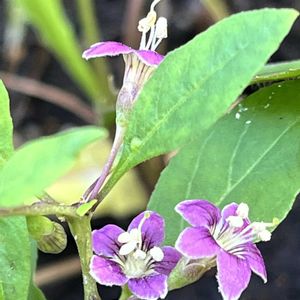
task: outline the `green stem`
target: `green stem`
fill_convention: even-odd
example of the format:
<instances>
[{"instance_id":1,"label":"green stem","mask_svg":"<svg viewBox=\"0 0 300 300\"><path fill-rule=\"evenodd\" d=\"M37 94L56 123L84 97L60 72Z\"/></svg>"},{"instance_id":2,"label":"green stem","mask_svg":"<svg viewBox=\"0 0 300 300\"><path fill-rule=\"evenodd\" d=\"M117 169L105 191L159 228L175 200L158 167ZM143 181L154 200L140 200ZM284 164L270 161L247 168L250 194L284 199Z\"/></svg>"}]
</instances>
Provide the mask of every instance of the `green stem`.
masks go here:
<instances>
[{"instance_id":1,"label":"green stem","mask_svg":"<svg viewBox=\"0 0 300 300\"><path fill-rule=\"evenodd\" d=\"M83 281L84 293L84 300L101 300L97 289L97 285L95 281L89 272L89 266L92 255L91 236L91 216L85 216L83 217L71 218L67 218L68 223L72 234L74 238L77 245L79 255L81 264Z\"/></svg>"},{"instance_id":2,"label":"green stem","mask_svg":"<svg viewBox=\"0 0 300 300\"><path fill-rule=\"evenodd\" d=\"M11 208L1 208L0 211L0 216L9 216L18 215L27 216L48 215L52 215L71 217L77 217L76 208L71 206L55 204L46 203L42 202L39 202L35 203L30 206L23 206Z\"/></svg>"},{"instance_id":3,"label":"green stem","mask_svg":"<svg viewBox=\"0 0 300 300\"><path fill-rule=\"evenodd\" d=\"M178 263L174 270L171 273L168 279L168 287L169 291L181 288L197 281L209 270L216 265L215 259L211 258L205 259L201 259L192 261L186 258L182 258Z\"/></svg>"},{"instance_id":4,"label":"green stem","mask_svg":"<svg viewBox=\"0 0 300 300\"><path fill-rule=\"evenodd\" d=\"M126 285L122 287L122 292L120 296L119 300L128 300L128 299L132 294L128 288L128 286Z\"/></svg>"}]
</instances>

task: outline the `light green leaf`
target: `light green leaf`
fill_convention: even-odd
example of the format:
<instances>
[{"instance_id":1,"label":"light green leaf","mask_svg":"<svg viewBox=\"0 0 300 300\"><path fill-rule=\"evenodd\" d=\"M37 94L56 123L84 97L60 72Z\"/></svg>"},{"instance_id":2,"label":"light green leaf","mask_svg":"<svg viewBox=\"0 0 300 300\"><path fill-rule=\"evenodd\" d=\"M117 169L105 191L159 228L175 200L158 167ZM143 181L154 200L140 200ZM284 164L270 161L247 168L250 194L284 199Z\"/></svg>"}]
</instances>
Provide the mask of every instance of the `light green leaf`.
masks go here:
<instances>
[{"instance_id":1,"label":"light green leaf","mask_svg":"<svg viewBox=\"0 0 300 300\"><path fill-rule=\"evenodd\" d=\"M82 148L97 139L106 137L105 131L94 127L81 127L83 128L74 129L63 132L53 136L41 138L32 142L28 143L16 151L13 156L9 159L0 172L0 205L4 207L16 206L23 204L34 196L40 194L47 187L53 183L61 176L65 174L73 165L77 156Z\"/></svg>"},{"instance_id":2,"label":"light green leaf","mask_svg":"<svg viewBox=\"0 0 300 300\"><path fill-rule=\"evenodd\" d=\"M13 151L13 138L12 140L13 129L12 118L11 120L9 105L9 99L8 94L2 81L0 79L0 168L5 162L5 160L9 158Z\"/></svg>"},{"instance_id":3,"label":"light green leaf","mask_svg":"<svg viewBox=\"0 0 300 300\"><path fill-rule=\"evenodd\" d=\"M223 115L230 105L250 82L252 78L262 67L271 55L279 46L281 42L290 29L298 14L295 10L287 9L263 9L234 15L218 23L183 46L169 54L145 87L140 96L133 110L125 137L124 150L119 164L108 185L113 185L127 170L141 162L150 158L177 148L210 126Z\"/></svg>"},{"instance_id":4,"label":"light green leaf","mask_svg":"<svg viewBox=\"0 0 300 300\"><path fill-rule=\"evenodd\" d=\"M27 230L26 229L26 222L24 217L10 217L6 218L0 219L0 283L2 284L4 297L5 300L27 300L28 290L29 292L29 286L31 279L31 254L30 243Z\"/></svg>"},{"instance_id":5,"label":"light green leaf","mask_svg":"<svg viewBox=\"0 0 300 300\"><path fill-rule=\"evenodd\" d=\"M6 218L0 219L0 300L27 300L28 289L31 278L30 255L30 244L25 217L8 217ZM10 114L9 103L9 98L6 90L1 80L0 83L0 173L5 163L13 154L13 126ZM16 251L16 249L22 249L22 251Z\"/></svg>"},{"instance_id":6,"label":"light green leaf","mask_svg":"<svg viewBox=\"0 0 300 300\"><path fill-rule=\"evenodd\" d=\"M221 207L232 202L247 202L250 208L250 216L252 220L272 222L273 218L278 218L281 222L290 210L300 186L300 174L299 161L300 142L299 138L300 130L300 81L280 83L263 89L244 100L241 105L214 125L211 129L198 140L184 147L176 157L172 159L170 163L161 176L149 204L149 208L158 212L166 218L167 230L167 243L173 244L179 234L186 224L174 210L175 205L186 199L206 199Z\"/></svg>"},{"instance_id":7,"label":"light green leaf","mask_svg":"<svg viewBox=\"0 0 300 300\"><path fill-rule=\"evenodd\" d=\"M44 296L42 291L36 286L33 280L36 269L36 265L38 256L37 246L35 241L31 240L31 274L32 272L31 278L31 282L29 287L28 300L46 300L45 296Z\"/></svg>"},{"instance_id":8,"label":"light green leaf","mask_svg":"<svg viewBox=\"0 0 300 300\"><path fill-rule=\"evenodd\" d=\"M82 50L69 21L66 15L65 15L62 1L58 0L18 0L18 4L24 9L29 20L38 31L43 40L53 52L62 64L67 70L73 78L90 97L94 100L107 100L111 97L111 93L105 84L102 84L89 64L81 58Z\"/></svg>"}]
</instances>

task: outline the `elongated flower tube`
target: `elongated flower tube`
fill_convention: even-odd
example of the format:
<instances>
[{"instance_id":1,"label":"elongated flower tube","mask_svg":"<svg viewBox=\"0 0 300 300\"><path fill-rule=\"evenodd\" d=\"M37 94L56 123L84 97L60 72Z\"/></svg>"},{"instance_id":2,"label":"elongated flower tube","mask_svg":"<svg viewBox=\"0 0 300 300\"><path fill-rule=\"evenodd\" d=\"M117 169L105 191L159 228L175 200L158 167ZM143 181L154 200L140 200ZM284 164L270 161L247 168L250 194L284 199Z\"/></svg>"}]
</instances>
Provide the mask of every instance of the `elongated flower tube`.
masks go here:
<instances>
[{"instance_id":1,"label":"elongated flower tube","mask_svg":"<svg viewBox=\"0 0 300 300\"><path fill-rule=\"evenodd\" d=\"M180 235L176 243L176 247L182 254L191 259L215 258L217 269L217 278L219 285L219 290L225 300L234 300L238 299L249 283L252 271L262 278L264 282L268 282L264 262L260 252L254 242L263 241L269 241L271 237L271 233L266 228L275 225L272 223L267 223L257 222L251 223L248 218L249 207L243 203L239 204L233 203L228 205L221 211L216 206L205 200L186 200L176 206L176 211L188 222L193 226L184 230Z\"/></svg>"},{"instance_id":2,"label":"elongated flower tube","mask_svg":"<svg viewBox=\"0 0 300 300\"><path fill-rule=\"evenodd\" d=\"M93 231L92 240L93 249L95 254L92 258L90 266L90 272L96 281L103 285L112 286L112 285L123 286L127 284L130 291L139 299L153 299L164 298L168 292L167 281L169 275L179 260L181 256L178 251L171 247L161 247L164 237L164 221L161 216L151 211L147 211L138 215L131 223L126 231L115 225L108 225L99 230Z\"/></svg>"},{"instance_id":3,"label":"elongated flower tube","mask_svg":"<svg viewBox=\"0 0 300 300\"><path fill-rule=\"evenodd\" d=\"M156 68L162 61L164 57L155 51L163 39L167 38L167 19L162 17L157 19L157 15L155 11L155 7L161 0L155 0L152 4L149 12L146 17L140 20L138 25L138 29L142 34L140 45L138 51L132 48L119 42L113 41L100 42L93 45L83 53L83 58L88 59L100 57L123 55L125 66L123 84L118 95L116 106L116 120L117 130L111 154L103 170L101 175L84 194L83 200L92 200L96 197L104 182L107 177L123 141L123 137L132 108L141 90Z\"/></svg>"}]
</instances>

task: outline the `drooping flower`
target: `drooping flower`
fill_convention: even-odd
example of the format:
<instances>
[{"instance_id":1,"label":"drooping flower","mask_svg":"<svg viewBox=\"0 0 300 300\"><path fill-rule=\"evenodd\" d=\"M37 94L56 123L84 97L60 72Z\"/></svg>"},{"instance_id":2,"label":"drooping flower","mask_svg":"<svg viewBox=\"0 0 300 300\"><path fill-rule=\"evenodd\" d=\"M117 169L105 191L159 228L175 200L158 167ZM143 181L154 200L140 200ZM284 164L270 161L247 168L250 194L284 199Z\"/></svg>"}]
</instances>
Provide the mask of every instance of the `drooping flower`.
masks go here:
<instances>
[{"instance_id":1,"label":"drooping flower","mask_svg":"<svg viewBox=\"0 0 300 300\"><path fill-rule=\"evenodd\" d=\"M176 248L183 254L191 259L199 259L211 257L215 259L217 267L217 278L220 292L225 300L234 300L238 299L249 283L252 271L262 278L264 282L268 282L264 262L260 252L254 242L270 240L271 234L266 228L275 224L258 222L251 223L248 217L249 207L244 203L239 204L234 203L227 205L222 211L217 207L205 200L187 200L180 203L176 206L176 211L188 222L193 226L184 230L180 235L176 243Z\"/></svg>"},{"instance_id":2,"label":"drooping flower","mask_svg":"<svg viewBox=\"0 0 300 300\"><path fill-rule=\"evenodd\" d=\"M157 20L157 15L155 11L155 7L161 0L154 0L151 5L150 10L146 17L140 20L138 25L138 29L142 34L139 50L132 49L132 48L119 42L111 41L97 43L93 45L83 53L83 58L87 59L109 56L117 56L122 54L125 62L125 69L123 83L117 98L116 107L116 132L112 149L109 157L105 165L99 178L87 189L82 198L84 202L90 201L96 198L100 190L109 174L118 153L123 143L123 139L131 110L142 88L157 67L162 61L164 57L155 51L163 39L167 37L167 19L161 16Z\"/></svg>"},{"instance_id":3,"label":"drooping flower","mask_svg":"<svg viewBox=\"0 0 300 300\"><path fill-rule=\"evenodd\" d=\"M162 16L157 19L157 15L155 11L155 7L161 0L155 0L152 4L149 12L147 16L139 21L138 29L142 34L139 50L133 49L130 47L119 42L109 41L97 43L93 45L83 53L83 58L88 59L107 56L117 56L122 54L125 62L125 70L124 74L123 85L119 93L117 103L117 121L121 122L127 118L127 114L131 109L140 91L155 69L162 61L164 57L155 51L163 39L167 37L167 19Z\"/></svg>"},{"instance_id":4,"label":"drooping flower","mask_svg":"<svg viewBox=\"0 0 300 300\"><path fill-rule=\"evenodd\" d=\"M177 263L181 256L177 250L170 246L161 247L164 237L164 221L162 217L154 212L147 211L134 218L126 231L115 225L108 225L99 230L93 231L92 238L93 249L95 254L92 258L90 266L90 272L96 281L103 285L111 286L113 285L122 286L126 284L132 293L140 299L151 299L164 298L168 291L167 282L168 276Z\"/></svg>"}]
</instances>

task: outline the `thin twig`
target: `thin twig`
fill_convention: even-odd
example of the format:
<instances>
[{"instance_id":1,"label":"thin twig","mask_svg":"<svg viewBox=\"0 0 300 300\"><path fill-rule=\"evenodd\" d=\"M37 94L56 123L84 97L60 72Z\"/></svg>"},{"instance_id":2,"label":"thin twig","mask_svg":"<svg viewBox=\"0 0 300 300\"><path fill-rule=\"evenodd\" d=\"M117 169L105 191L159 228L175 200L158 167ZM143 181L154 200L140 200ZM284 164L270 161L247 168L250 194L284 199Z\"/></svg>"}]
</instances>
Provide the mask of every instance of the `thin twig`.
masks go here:
<instances>
[{"instance_id":1,"label":"thin twig","mask_svg":"<svg viewBox=\"0 0 300 300\"><path fill-rule=\"evenodd\" d=\"M78 257L73 257L65 259L62 261L53 263L41 268L37 270L37 272L35 276L35 283L39 286L49 285L49 284L63 280L80 274L81 270L81 268L80 261Z\"/></svg>"},{"instance_id":2,"label":"thin twig","mask_svg":"<svg viewBox=\"0 0 300 300\"><path fill-rule=\"evenodd\" d=\"M33 79L26 78L21 76L15 75L5 72L0 72L0 77L4 82L8 89L25 94L29 96L33 96L66 109L79 117L88 123L94 124L96 121L96 114L92 111L90 107L83 102L75 95L67 92L61 89L38 81Z\"/></svg>"},{"instance_id":3,"label":"thin twig","mask_svg":"<svg viewBox=\"0 0 300 300\"><path fill-rule=\"evenodd\" d=\"M205 7L211 16L214 21L217 22L224 18L229 16L230 15L230 11L228 6L224 0L200 0L200 1Z\"/></svg>"}]
</instances>

